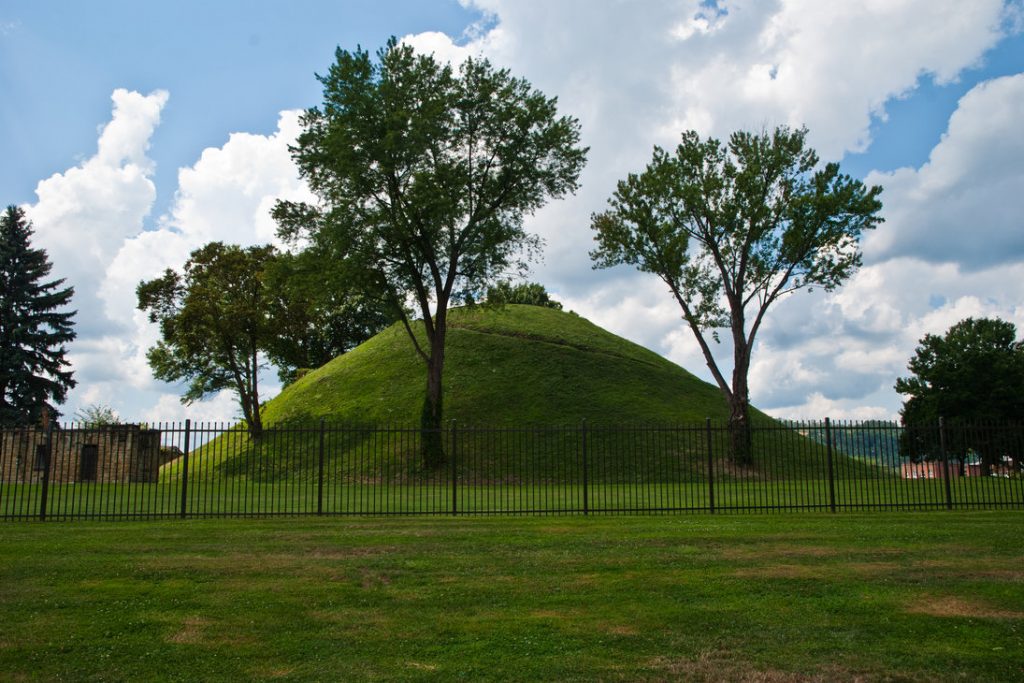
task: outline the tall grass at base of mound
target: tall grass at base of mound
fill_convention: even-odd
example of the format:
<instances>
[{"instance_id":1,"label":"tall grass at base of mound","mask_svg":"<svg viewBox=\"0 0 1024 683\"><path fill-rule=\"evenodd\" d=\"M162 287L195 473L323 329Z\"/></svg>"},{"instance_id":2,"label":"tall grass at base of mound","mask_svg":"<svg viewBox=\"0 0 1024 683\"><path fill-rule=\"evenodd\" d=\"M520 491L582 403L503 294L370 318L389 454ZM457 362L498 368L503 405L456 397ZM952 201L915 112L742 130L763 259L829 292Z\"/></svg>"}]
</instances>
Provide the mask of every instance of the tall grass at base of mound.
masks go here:
<instances>
[{"instance_id":1,"label":"tall grass at base of mound","mask_svg":"<svg viewBox=\"0 0 1024 683\"><path fill-rule=\"evenodd\" d=\"M107 524L0 524L0 677L9 680L446 680L943 681L1008 681L1024 679L1024 555L1020 541L1024 512L742 516L365 519L205 520Z\"/></svg>"},{"instance_id":2,"label":"tall grass at base of mound","mask_svg":"<svg viewBox=\"0 0 1024 683\"><path fill-rule=\"evenodd\" d=\"M947 506L946 489L942 480L852 480L830 486L827 480L759 482L733 480L715 484L713 494L708 483L610 483L514 486L461 483L453 488L449 480L402 485L345 483L326 480L322 488L315 482L269 484L240 477L219 481L193 480L185 491L185 517L300 515L469 515L706 513L829 511L834 498L836 512L875 510L942 510ZM49 487L46 517L51 520L84 519L137 519L181 516L182 510L182 482L167 484L62 484ZM949 501L955 509L1024 508L1024 482L980 477L968 485L952 487ZM40 513L42 486L33 484L0 486L0 520L37 519Z\"/></svg>"},{"instance_id":3,"label":"tall grass at base of mound","mask_svg":"<svg viewBox=\"0 0 1024 683\"><path fill-rule=\"evenodd\" d=\"M586 423L567 426L479 426L453 422L440 431L446 460L441 468L425 469L422 465L419 445L423 434L417 427L389 425L285 425L268 428L260 439L252 439L242 428L204 432L213 438L189 455L189 477L218 479L241 476L268 483L320 479L322 468L328 478L354 483L431 481L443 475L475 483L516 482L542 484L572 483L586 478L596 483L697 483L711 476L723 481L765 481L827 478L830 464L826 447L802 436L797 430L773 423L753 428L753 458L750 464L738 465L729 457L728 430L719 424L712 429L710 454L704 425L605 425ZM895 476L896 468L854 457L832 450L832 475L851 479ZM169 483L180 478L184 462L181 458L161 468L160 482Z\"/></svg>"}]
</instances>

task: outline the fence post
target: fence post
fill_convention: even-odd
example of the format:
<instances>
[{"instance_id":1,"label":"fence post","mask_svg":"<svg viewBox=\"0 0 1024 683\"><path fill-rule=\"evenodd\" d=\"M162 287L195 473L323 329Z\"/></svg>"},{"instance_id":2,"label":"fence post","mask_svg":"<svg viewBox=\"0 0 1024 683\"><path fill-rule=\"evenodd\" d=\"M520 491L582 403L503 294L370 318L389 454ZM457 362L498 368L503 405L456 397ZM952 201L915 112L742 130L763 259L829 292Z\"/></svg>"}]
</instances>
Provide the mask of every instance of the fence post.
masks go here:
<instances>
[{"instance_id":1,"label":"fence post","mask_svg":"<svg viewBox=\"0 0 1024 683\"><path fill-rule=\"evenodd\" d=\"M44 462L42 486L39 517L40 521L45 521L47 512L48 494L52 456L52 440L54 423L52 419L48 422L45 441L46 458Z\"/></svg>"},{"instance_id":2,"label":"fence post","mask_svg":"<svg viewBox=\"0 0 1024 683\"><path fill-rule=\"evenodd\" d=\"M829 482L829 490L830 512L836 513L835 487L833 457L833 447L830 418L826 417L825 422L827 457L827 463Z\"/></svg>"},{"instance_id":3,"label":"fence post","mask_svg":"<svg viewBox=\"0 0 1024 683\"><path fill-rule=\"evenodd\" d=\"M451 472L452 494L452 516L457 515L457 424L454 418L451 422L451 445L450 450L452 465Z\"/></svg>"},{"instance_id":4,"label":"fence post","mask_svg":"<svg viewBox=\"0 0 1024 683\"><path fill-rule=\"evenodd\" d=\"M589 493L588 470L587 433L587 423L585 417L581 424L582 440L582 452L583 486L583 511L584 515L589 515Z\"/></svg>"},{"instance_id":5,"label":"fence post","mask_svg":"<svg viewBox=\"0 0 1024 683\"><path fill-rule=\"evenodd\" d=\"M944 418L940 416L938 422L940 455L943 461L944 483L945 488L946 506L947 510L953 510L950 473L944 423Z\"/></svg>"},{"instance_id":6,"label":"fence post","mask_svg":"<svg viewBox=\"0 0 1024 683\"><path fill-rule=\"evenodd\" d=\"M711 514L715 514L714 479L714 471L711 422L710 417L706 417L705 426L707 445L707 471L708 479L709 509Z\"/></svg>"},{"instance_id":7,"label":"fence post","mask_svg":"<svg viewBox=\"0 0 1024 683\"><path fill-rule=\"evenodd\" d=\"M185 420L184 446L182 464L182 488L181 495L180 516L183 520L186 516L187 506L188 469L189 461L190 437L191 425L190 419Z\"/></svg>"},{"instance_id":8,"label":"fence post","mask_svg":"<svg viewBox=\"0 0 1024 683\"><path fill-rule=\"evenodd\" d=\"M325 419L322 417L320 421L318 457L318 483L317 506L317 515L323 515L323 495L324 479Z\"/></svg>"}]
</instances>

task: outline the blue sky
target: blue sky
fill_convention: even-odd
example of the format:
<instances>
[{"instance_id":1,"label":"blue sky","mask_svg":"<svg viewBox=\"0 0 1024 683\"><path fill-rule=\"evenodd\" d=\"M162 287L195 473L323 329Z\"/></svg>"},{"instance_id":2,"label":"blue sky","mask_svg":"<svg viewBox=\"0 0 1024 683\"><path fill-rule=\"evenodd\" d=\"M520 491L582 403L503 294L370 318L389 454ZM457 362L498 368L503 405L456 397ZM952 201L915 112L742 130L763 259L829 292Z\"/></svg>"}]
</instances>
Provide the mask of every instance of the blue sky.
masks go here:
<instances>
[{"instance_id":1,"label":"blue sky","mask_svg":"<svg viewBox=\"0 0 1024 683\"><path fill-rule=\"evenodd\" d=\"M844 171L862 179L870 170L891 170L904 166L919 166L924 162L946 128L950 115L954 112L961 97L977 84L995 78L1024 72L1024 35L1018 34L1002 40L984 54L979 64L964 71L955 82L937 84L932 76L922 76L919 85L904 97L891 100L885 104L886 117L874 117L871 128L872 145L864 152L846 154L842 161Z\"/></svg>"},{"instance_id":2,"label":"blue sky","mask_svg":"<svg viewBox=\"0 0 1024 683\"><path fill-rule=\"evenodd\" d=\"M1019 161L1024 150L1024 7L1020 0L911 0L901 3L822 3L816 0L651 0L641 3L522 0L331 2L37 2L0 0L0 203L25 205L58 271L76 286L79 334L71 353L79 381L65 412L99 401L134 419L229 418L235 413L228 395L186 409L177 403L178 388L152 380L143 357L156 332L133 310L133 289L139 279L181 264L189 250L212 238L250 244L274 238L266 209L279 197L303 198L304 191L286 149L298 131L297 111L320 102L315 72L327 71L336 47L376 49L393 35L445 60L480 54L526 78L580 119L591 154L578 195L542 209L528 224L548 245L530 277L546 284L570 308L706 377L701 357L661 284L626 268L594 272L588 261L590 213L601 210L617 179L645 164L653 144L670 145L686 127L721 137L737 129L806 124L818 152L853 175L884 186L885 224L864 240L865 268L839 292L794 295L777 308L763 329L750 376L754 403L781 417L892 417L901 401L891 388L923 333L940 332L967 315L995 315L1024 323L1024 172Z\"/></svg>"},{"instance_id":3,"label":"blue sky","mask_svg":"<svg viewBox=\"0 0 1024 683\"><path fill-rule=\"evenodd\" d=\"M319 103L320 87L313 74L327 69L337 46L378 48L391 36L437 30L457 36L481 15L454 2L317 2L223 1L142 2L2 1L0 12L0 85L4 94L0 108L0 142L6 158L0 169L0 187L5 187L5 202L31 202L37 181L95 152L97 128L110 119L110 92L119 87L146 93L160 88L172 93L152 142L152 157L156 162L157 206L166 206L173 193L177 168L193 163L203 148L222 145L230 132L270 133L275 129L279 110L311 107Z\"/></svg>"}]
</instances>

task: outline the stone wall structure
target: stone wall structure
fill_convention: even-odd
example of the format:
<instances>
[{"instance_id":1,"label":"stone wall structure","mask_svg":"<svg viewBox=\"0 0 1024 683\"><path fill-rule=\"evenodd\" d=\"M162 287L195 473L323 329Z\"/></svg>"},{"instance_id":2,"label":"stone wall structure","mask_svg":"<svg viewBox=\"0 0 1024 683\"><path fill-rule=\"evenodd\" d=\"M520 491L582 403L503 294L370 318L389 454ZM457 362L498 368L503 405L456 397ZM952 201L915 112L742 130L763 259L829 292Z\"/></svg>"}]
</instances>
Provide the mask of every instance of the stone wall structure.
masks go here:
<instances>
[{"instance_id":1,"label":"stone wall structure","mask_svg":"<svg viewBox=\"0 0 1024 683\"><path fill-rule=\"evenodd\" d=\"M158 481L160 466L175 456L170 453L164 454L161 449L161 431L127 424L90 428L53 428L50 452L50 472L49 479L51 483L127 483L131 482L154 483ZM41 483L45 471L47 456L47 429L32 427L0 430L0 483Z\"/></svg>"}]
</instances>

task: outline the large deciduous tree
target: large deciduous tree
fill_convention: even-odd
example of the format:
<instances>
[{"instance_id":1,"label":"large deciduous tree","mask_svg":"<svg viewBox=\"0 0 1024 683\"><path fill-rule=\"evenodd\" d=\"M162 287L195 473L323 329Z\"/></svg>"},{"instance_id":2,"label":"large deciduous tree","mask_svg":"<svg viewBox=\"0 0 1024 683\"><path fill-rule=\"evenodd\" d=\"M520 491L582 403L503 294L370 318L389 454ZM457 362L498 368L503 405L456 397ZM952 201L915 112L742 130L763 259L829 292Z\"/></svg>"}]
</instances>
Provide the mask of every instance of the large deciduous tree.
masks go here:
<instances>
[{"instance_id":1,"label":"large deciduous tree","mask_svg":"<svg viewBox=\"0 0 1024 683\"><path fill-rule=\"evenodd\" d=\"M524 217L548 201L574 191L585 160L577 120L557 114L556 101L482 59L468 59L455 70L392 40L373 58L364 50L339 50L327 75L318 77L323 86L323 106L306 111L293 157L318 200L316 206L279 201L274 212L284 238L308 237L312 244L337 255L336 266L387 297L427 370L426 394L421 417L424 465L436 466L445 460L439 431L442 421L442 388L448 307L522 262L540 242L523 229ZM422 321L423 333L418 333L403 308L410 300Z\"/></svg>"},{"instance_id":2,"label":"large deciduous tree","mask_svg":"<svg viewBox=\"0 0 1024 683\"><path fill-rule=\"evenodd\" d=\"M268 267L265 281L269 298L270 313L278 333L268 340L267 357L278 369L279 378L286 384L294 382L300 369L317 368L372 337L397 319L387 302L363 292L351 282L337 277L326 258L310 250L297 254L281 253Z\"/></svg>"},{"instance_id":3,"label":"large deciduous tree","mask_svg":"<svg viewBox=\"0 0 1024 683\"><path fill-rule=\"evenodd\" d=\"M277 332L269 314L268 291L264 283L264 271L276 255L271 246L242 247L212 242L192 252L181 274L169 268L160 278L140 283L137 289L138 308L149 313L149 320L160 325L161 340L147 352L147 359L156 377L168 382L188 381L188 388L181 400L187 404L225 389L232 390L237 397L250 435L257 439L262 433L259 394L260 353Z\"/></svg>"},{"instance_id":4,"label":"large deciduous tree","mask_svg":"<svg viewBox=\"0 0 1024 683\"><path fill-rule=\"evenodd\" d=\"M9 205L0 218L0 426L28 425L38 423L44 410L53 410L52 404L63 403L69 390L76 385L66 357L66 345L74 339L73 320L75 312L64 310L73 296L73 287L62 287L63 279L48 280L52 267L45 250L32 248L30 243L33 230L22 209Z\"/></svg>"},{"instance_id":5,"label":"large deciduous tree","mask_svg":"<svg viewBox=\"0 0 1024 683\"><path fill-rule=\"evenodd\" d=\"M955 324L943 335L928 334L923 337L908 365L911 375L897 379L895 390L908 397L901 410L901 421L907 427L901 445L902 453L916 460L940 457L939 433L933 427L941 417L949 421L946 442L947 453L958 459L962 474L969 450L979 455L986 472L1004 455L1019 445L1008 443L1018 436L1005 428L1008 422L1019 426L1024 414L1024 342L1018 341L1015 324L998 319L968 318Z\"/></svg>"},{"instance_id":6,"label":"large deciduous tree","mask_svg":"<svg viewBox=\"0 0 1024 683\"><path fill-rule=\"evenodd\" d=\"M834 162L819 168L818 155L805 144L806 130L780 127L769 133L735 132L726 145L713 138L703 139L694 131L685 132L673 153L657 147L646 169L619 182L606 212L594 215L591 221L598 247L590 253L598 268L626 263L658 276L668 287L700 347L714 379L729 404L732 458L741 463L751 463L748 374L755 338L769 308L788 292L817 286L829 291L843 283L860 264L859 236L880 222L879 186L870 188L842 173ZM711 347L724 327L732 340L732 377L727 379Z\"/></svg>"}]
</instances>

